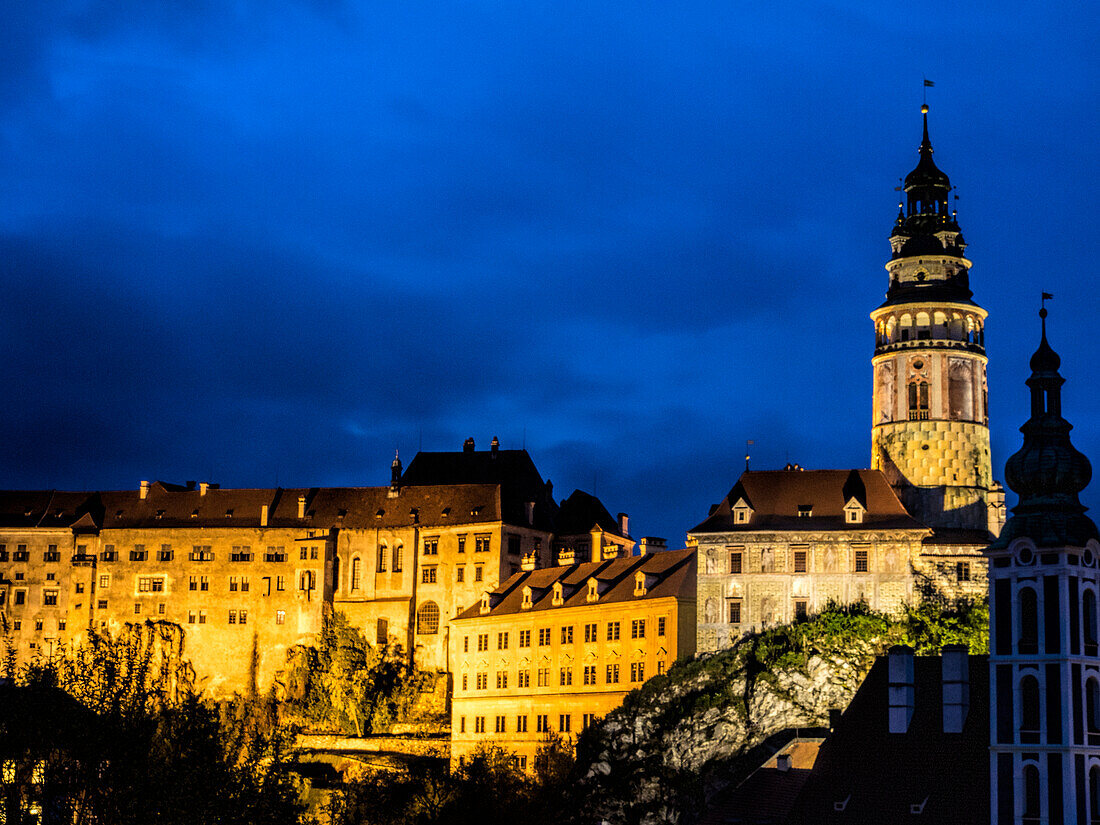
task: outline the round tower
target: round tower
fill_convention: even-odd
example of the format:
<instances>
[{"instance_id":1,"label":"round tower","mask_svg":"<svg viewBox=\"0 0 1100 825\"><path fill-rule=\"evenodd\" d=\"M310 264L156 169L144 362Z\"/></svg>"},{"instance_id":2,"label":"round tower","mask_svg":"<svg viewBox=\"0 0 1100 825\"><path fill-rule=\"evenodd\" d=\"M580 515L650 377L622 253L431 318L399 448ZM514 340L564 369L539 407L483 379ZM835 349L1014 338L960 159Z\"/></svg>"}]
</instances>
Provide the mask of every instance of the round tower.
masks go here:
<instances>
[{"instance_id":1,"label":"round tower","mask_svg":"<svg viewBox=\"0 0 1100 825\"><path fill-rule=\"evenodd\" d=\"M883 471L911 514L931 527L987 530L996 535L1003 520L1003 492L992 478L988 417L984 325L987 313L972 300L968 274L972 263L964 255L966 246L954 210L949 210L950 180L935 164L928 129L928 106L922 106L924 125L918 164L904 180L905 203L901 204L890 240L892 255L886 266L890 278L885 302L870 315L874 323L872 467Z\"/></svg>"}]
</instances>

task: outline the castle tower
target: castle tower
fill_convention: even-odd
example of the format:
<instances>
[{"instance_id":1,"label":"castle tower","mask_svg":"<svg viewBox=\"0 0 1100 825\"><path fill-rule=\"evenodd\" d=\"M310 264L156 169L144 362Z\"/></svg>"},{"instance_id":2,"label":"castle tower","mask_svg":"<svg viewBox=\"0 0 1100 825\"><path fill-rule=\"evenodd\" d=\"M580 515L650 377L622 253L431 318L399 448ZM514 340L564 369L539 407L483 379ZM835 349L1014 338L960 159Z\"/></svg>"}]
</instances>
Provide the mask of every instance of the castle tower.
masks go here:
<instances>
[{"instance_id":1,"label":"castle tower","mask_svg":"<svg viewBox=\"0 0 1100 825\"><path fill-rule=\"evenodd\" d=\"M991 821L994 825L1086 823L1100 821L1100 619L1098 615L1100 548L1097 527L1086 515L1077 495L1091 480L1091 464L1069 441L1070 424L1061 416L1059 359L1047 343L1043 308L1043 335L1030 364L1031 418L1022 426L1023 446L1006 464L1006 483L1019 494L1019 502L997 540L988 548L990 609Z\"/></svg>"},{"instance_id":2,"label":"castle tower","mask_svg":"<svg viewBox=\"0 0 1100 825\"><path fill-rule=\"evenodd\" d=\"M921 106L925 123L917 167L903 181L907 203L901 205L890 239L892 256L886 267L890 278L885 302L872 313L876 337L873 364L872 468L882 470L911 514L930 527L987 530L996 536L1003 520L1003 493L992 479L988 422L984 324L987 312L971 300L968 278L971 261L964 256L965 244L953 210L949 210L950 180L934 163L928 131L928 106Z\"/></svg>"}]
</instances>

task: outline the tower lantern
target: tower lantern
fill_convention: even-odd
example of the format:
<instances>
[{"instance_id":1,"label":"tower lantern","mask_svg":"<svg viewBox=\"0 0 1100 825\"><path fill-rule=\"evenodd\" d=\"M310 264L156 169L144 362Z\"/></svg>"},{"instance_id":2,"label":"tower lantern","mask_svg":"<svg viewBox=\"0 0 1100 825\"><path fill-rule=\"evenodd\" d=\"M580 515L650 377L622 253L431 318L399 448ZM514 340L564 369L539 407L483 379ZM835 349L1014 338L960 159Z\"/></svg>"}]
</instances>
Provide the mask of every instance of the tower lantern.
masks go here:
<instances>
[{"instance_id":1,"label":"tower lantern","mask_svg":"<svg viewBox=\"0 0 1100 825\"><path fill-rule=\"evenodd\" d=\"M957 528L997 534L1003 521L1003 493L992 477L989 436L984 329L987 312L973 301L969 283L970 260L964 256L966 245L954 214L949 210L950 180L935 164L928 126L928 106L923 105L923 136L917 165L904 179L905 198L890 236L892 256L885 266L890 277L885 302L871 313L875 331L873 379L872 467L883 471L910 513L935 530Z\"/></svg>"}]
</instances>

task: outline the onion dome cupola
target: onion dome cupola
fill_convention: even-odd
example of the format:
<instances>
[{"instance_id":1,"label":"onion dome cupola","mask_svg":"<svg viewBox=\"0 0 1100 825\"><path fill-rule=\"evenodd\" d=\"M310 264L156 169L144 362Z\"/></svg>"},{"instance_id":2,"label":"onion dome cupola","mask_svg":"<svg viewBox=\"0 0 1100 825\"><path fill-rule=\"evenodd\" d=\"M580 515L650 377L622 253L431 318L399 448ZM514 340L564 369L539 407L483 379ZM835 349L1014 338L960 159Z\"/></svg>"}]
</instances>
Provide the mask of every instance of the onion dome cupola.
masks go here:
<instances>
[{"instance_id":1,"label":"onion dome cupola","mask_svg":"<svg viewBox=\"0 0 1100 825\"><path fill-rule=\"evenodd\" d=\"M922 105L923 133L917 166L904 178L905 203L899 204L899 212L890 238L893 256L887 267L892 275L885 305L922 300L948 301L968 304L972 296L968 282L969 262L964 257L965 244L954 210L949 209L949 199L952 188L949 177L938 168L934 160L928 125L928 105ZM915 267L890 265L902 260L915 258L921 262ZM929 265L925 265L923 259L929 259Z\"/></svg>"},{"instance_id":2,"label":"onion dome cupola","mask_svg":"<svg viewBox=\"0 0 1100 825\"><path fill-rule=\"evenodd\" d=\"M1060 393L1064 380L1059 373L1060 360L1047 341L1045 323L1047 312L1045 308L1039 312L1042 319L1042 335L1040 344L1030 361L1032 374L1026 382L1031 394L1031 417L1020 429L1024 436L1023 446L1006 463L1006 482L1019 496L1019 501L1000 536L990 549L1005 549L1013 539L1024 537L1031 539L1037 547L1083 546L1091 539L1100 539L1096 525L1085 513L1087 509L1079 500L1079 494L1089 483L1092 471L1089 460L1071 445L1069 433L1072 427L1062 416Z\"/></svg>"}]
</instances>

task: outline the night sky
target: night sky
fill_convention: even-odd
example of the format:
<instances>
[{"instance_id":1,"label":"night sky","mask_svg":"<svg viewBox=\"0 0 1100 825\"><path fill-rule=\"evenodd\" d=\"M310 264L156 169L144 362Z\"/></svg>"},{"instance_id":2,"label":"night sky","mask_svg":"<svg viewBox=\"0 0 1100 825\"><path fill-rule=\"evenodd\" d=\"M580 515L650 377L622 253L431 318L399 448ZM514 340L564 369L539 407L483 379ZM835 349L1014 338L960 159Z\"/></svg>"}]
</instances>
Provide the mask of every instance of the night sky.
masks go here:
<instances>
[{"instance_id":1,"label":"night sky","mask_svg":"<svg viewBox=\"0 0 1100 825\"><path fill-rule=\"evenodd\" d=\"M737 480L751 438L753 468L869 466L872 311L883 299L898 180L916 164L923 74L927 76L934 158L955 183L976 301L990 311L986 335L995 477L1021 441L1028 359L1038 341L1039 292L1051 291L1050 342L1062 357L1064 409L1078 447L1100 467L1100 383L1095 352L1100 291L1097 281L1097 31L1077 3L827 3L233 2L0 3L0 488L134 489L140 479L213 480L225 486L381 485L395 451L460 449L464 437L528 450L561 499L577 486L632 516L632 534L667 536L674 547ZM1100 480L1083 497L1100 518Z\"/></svg>"}]
</instances>

